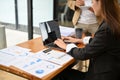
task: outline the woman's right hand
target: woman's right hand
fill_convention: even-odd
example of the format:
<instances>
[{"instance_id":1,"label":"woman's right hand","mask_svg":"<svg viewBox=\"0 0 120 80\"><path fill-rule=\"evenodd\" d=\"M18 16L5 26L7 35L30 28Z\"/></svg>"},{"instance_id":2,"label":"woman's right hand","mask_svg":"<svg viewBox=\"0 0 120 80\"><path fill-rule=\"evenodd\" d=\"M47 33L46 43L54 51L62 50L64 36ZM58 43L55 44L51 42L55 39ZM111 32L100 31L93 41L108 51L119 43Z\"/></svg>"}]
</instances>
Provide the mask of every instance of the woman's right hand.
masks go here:
<instances>
[{"instance_id":1,"label":"woman's right hand","mask_svg":"<svg viewBox=\"0 0 120 80\"><path fill-rule=\"evenodd\" d=\"M78 43L83 43L82 39L79 39L71 37L62 37L63 41L65 42Z\"/></svg>"},{"instance_id":2,"label":"woman's right hand","mask_svg":"<svg viewBox=\"0 0 120 80\"><path fill-rule=\"evenodd\" d=\"M84 6L84 0L76 0L75 4L77 7Z\"/></svg>"}]
</instances>

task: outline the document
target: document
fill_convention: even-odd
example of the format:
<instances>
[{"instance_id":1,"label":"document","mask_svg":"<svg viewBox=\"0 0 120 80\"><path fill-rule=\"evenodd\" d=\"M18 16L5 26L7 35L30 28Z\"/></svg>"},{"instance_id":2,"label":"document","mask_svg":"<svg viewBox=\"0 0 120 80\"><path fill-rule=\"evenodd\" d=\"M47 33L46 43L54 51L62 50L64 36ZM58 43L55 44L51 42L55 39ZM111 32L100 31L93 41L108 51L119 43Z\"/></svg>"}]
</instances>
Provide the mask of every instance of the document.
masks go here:
<instances>
[{"instance_id":1,"label":"document","mask_svg":"<svg viewBox=\"0 0 120 80\"><path fill-rule=\"evenodd\" d=\"M50 51L45 53L44 50L39 52L38 52L32 56L38 58L52 62L62 66L63 65L69 61L73 59L74 58L64 52L57 51L53 50Z\"/></svg>"},{"instance_id":2,"label":"document","mask_svg":"<svg viewBox=\"0 0 120 80\"><path fill-rule=\"evenodd\" d=\"M38 77L39 78L41 78L54 71L60 68L61 68L61 66L47 61L37 58L31 57L25 56L27 57L22 57L14 61L13 61L12 65L26 72Z\"/></svg>"},{"instance_id":3,"label":"document","mask_svg":"<svg viewBox=\"0 0 120 80\"><path fill-rule=\"evenodd\" d=\"M85 6L91 7L92 5L92 0L84 0L85 2Z\"/></svg>"},{"instance_id":4,"label":"document","mask_svg":"<svg viewBox=\"0 0 120 80\"><path fill-rule=\"evenodd\" d=\"M69 36L73 34L75 34L75 29L73 28L66 27L60 26L60 31L62 36Z\"/></svg>"},{"instance_id":5,"label":"document","mask_svg":"<svg viewBox=\"0 0 120 80\"><path fill-rule=\"evenodd\" d=\"M11 61L13 61L17 58L13 55L11 55L6 53L0 52L0 64L6 66L10 66L11 65Z\"/></svg>"},{"instance_id":6,"label":"document","mask_svg":"<svg viewBox=\"0 0 120 80\"><path fill-rule=\"evenodd\" d=\"M31 49L24 48L17 46L12 46L4 49L2 49L0 51L0 64L7 66L10 66L12 61L14 61L18 58L22 57L29 56L33 53L29 52L30 50Z\"/></svg>"},{"instance_id":7,"label":"document","mask_svg":"<svg viewBox=\"0 0 120 80\"><path fill-rule=\"evenodd\" d=\"M31 55L29 53L30 49L24 48L17 46L13 46L0 50L0 52L6 53L14 56L24 56Z\"/></svg>"},{"instance_id":8,"label":"document","mask_svg":"<svg viewBox=\"0 0 120 80\"><path fill-rule=\"evenodd\" d=\"M13 46L11 47L0 50L0 64L2 65L9 66L13 66L33 75L39 78L41 78L54 71L61 68L64 64L74 58L64 52L57 51L49 49L50 48L37 52L36 54L28 51L31 51L28 49L17 46Z\"/></svg>"}]
</instances>

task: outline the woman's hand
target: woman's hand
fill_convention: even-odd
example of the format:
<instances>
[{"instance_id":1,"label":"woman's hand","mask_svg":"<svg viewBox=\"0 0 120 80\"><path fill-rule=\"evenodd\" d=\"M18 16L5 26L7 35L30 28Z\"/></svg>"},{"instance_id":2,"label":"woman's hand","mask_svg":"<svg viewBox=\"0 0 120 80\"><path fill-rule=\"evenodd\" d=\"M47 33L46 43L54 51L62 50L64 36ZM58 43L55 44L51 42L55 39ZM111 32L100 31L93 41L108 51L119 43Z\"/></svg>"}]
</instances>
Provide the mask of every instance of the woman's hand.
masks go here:
<instances>
[{"instance_id":1,"label":"woman's hand","mask_svg":"<svg viewBox=\"0 0 120 80\"><path fill-rule=\"evenodd\" d=\"M65 42L78 43L83 43L83 40L81 39L79 39L71 37L62 37L62 38L64 41Z\"/></svg>"},{"instance_id":2,"label":"woman's hand","mask_svg":"<svg viewBox=\"0 0 120 80\"><path fill-rule=\"evenodd\" d=\"M57 39L54 43L61 48L66 50L66 46L67 46L62 39Z\"/></svg>"},{"instance_id":3,"label":"woman's hand","mask_svg":"<svg viewBox=\"0 0 120 80\"><path fill-rule=\"evenodd\" d=\"M84 0L76 0L75 4L77 7L84 6Z\"/></svg>"}]
</instances>

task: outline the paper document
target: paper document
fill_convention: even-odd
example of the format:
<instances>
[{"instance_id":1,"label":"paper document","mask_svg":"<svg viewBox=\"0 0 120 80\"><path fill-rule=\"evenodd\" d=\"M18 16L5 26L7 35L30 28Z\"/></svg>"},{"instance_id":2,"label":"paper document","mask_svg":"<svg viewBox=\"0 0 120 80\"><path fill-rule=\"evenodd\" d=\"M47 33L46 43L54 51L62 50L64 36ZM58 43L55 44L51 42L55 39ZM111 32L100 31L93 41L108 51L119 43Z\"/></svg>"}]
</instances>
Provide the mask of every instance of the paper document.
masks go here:
<instances>
[{"instance_id":1,"label":"paper document","mask_svg":"<svg viewBox=\"0 0 120 80\"><path fill-rule=\"evenodd\" d=\"M31 49L24 48L17 46L13 46L0 50L0 52L8 53L8 54L12 55L16 56L14 55L19 56L26 56L31 54L28 54L30 50Z\"/></svg>"},{"instance_id":2,"label":"paper document","mask_svg":"<svg viewBox=\"0 0 120 80\"><path fill-rule=\"evenodd\" d=\"M49 49L46 49L33 54L34 53L28 52L31 50L17 46L13 46L11 47L0 50L0 64L3 65L7 66L11 66L11 65L22 70L35 76L39 78L41 78L54 71L61 68L62 66L63 65L69 61L73 59L74 58L64 52L57 51Z\"/></svg>"},{"instance_id":3,"label":"paper document","mask_svg":"<svg viewBox=\"0 0 120 80\"><path fill-rule=\"evenodd\" d=\"M38 52L34 55L32 56L35 57L45 60L55 63L60 65L64 65L64 64L73 59L74 58L64 52L60 52L58 51L52 50L46 53L42 52L45 50Z\"/></svg>"},{"instance_id":4,"label":"paper document","mask_svg":"<svg viewBox=\"0 0 120 80\"><path fill-rule=\"evenodd\" d=\"M12 65L22 70L31 74L40 78L41 78L54 71L62 67L60 66L55 64L47 61L45 61L41 59L30 57L27 56L25 57L20 58L15 61L14 60Z\"/></svg>"},{"instance_id":5,"label":"paper document","mask_svg":"<svg viewBox=\"0 0 120 80\"><path fill-rule=\"evenodd\" d=\"M91 7L92 5L92 0L84 0L85 2L85 6Z\"/></svg>"},{"instance_id":6,"label":"paper document","mask_svg":"<svg viewBox=\"0 0 120 80\"><path fill-rule=\"evenodd\" d=\"M11 65L11 61L17 60L15 59L17 58L13 55L8 54L6 53L0 52L0 63L1 65L10 66Z\"/></svg>"},{"instance_id":7,"label":"paper document","mask_svg":"<svg viewBox=\"0 0 120 80\"><path fill-rule=\"evenodd\" d=\"M29 52L30 50L31 49L24 48L17 46L13 46L3 49L0 50L0 64L7 66L10 66L12 61L15 61L17 57L18 58L28 56L29 56L33 53Z\"/></svg>"},{"instance_id":8,"label":"paper document","mask_svg":"<svg viewBox=\"0 0 120 80\"><path fill-rule=\"evenodd\" d=\"M64 27L60 26L60 31L62 36L69 36L75 33L75 29L74 28Z\"/></svg>"}]
</instances>

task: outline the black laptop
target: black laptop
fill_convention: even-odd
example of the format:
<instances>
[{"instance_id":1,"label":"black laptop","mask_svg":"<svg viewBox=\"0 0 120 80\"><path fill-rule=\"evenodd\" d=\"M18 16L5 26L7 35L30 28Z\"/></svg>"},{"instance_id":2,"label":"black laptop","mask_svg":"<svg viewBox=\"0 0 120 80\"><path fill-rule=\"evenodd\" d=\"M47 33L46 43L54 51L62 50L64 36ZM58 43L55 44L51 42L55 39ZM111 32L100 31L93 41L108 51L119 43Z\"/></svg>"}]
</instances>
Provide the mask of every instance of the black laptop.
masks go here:
<instances>
[{"instance_id":1,"label":"black laptop","mask_svg":"<svg viewBox=\"0 0 120 80\"><path fill-rule=\"evenodd\" d=\"M42 39L44 46L46 46L50 48L54 48L62 50L64 49L62 49L56 45L55 46L54 42L57 38L61 38L61 35L58 22L54 20L50 20L52 21L48 21L39 23L40 30Z\"/></svg>"}]
</instances>

